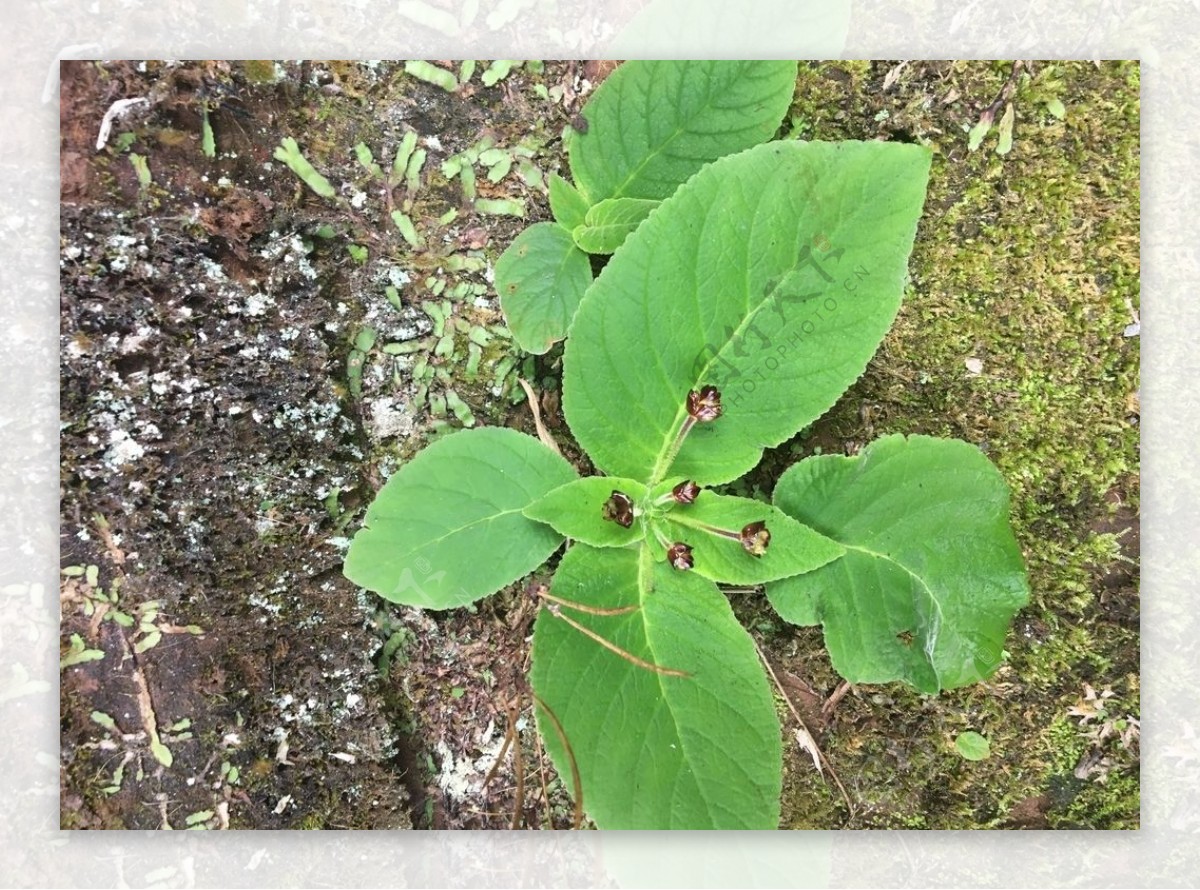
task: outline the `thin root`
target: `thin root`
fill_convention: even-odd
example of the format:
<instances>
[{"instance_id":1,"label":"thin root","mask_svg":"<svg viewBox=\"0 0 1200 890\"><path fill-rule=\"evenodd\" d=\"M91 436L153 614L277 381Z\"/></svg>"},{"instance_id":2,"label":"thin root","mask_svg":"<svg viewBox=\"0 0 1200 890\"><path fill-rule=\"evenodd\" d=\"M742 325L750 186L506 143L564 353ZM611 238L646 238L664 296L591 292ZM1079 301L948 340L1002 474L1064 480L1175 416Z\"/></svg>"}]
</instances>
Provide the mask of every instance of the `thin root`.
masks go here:
<instances>
[{"instance_id":1,"label":"thin root","mask_svg":"<svg viewBox=\"0 0 1200 890\"><path fill-rule=\"evenodd\" d=\"M519 738L514 748L514 764L516 784L516 789L514 806L510 828L514 830L519 829L522 819L524 804L524 769ZM507 708L510 725L515 729L517 716L511 702Z\"/></svg>"},{"instance_id":2,"label":"thin root","mask_svg":"<svg viewBox=\"0 0 1200 890\"><path fill-rule=\"evenodd\" d=\"M821 711L821 715L824 720L828 720L839 703L851 688L851 684L847 681L843 681L823 704Z\"/></svg>"},{"instance_id":3,"label":"thin root","mask_svg":"<svg viewBox=\"0 0 1200 890\"><path fill-rule=\"evenodd\" d=\"M514 739L515 733L515 721L512 719L511 710L509 710L505 737L501 748L492 766L485 777L483 784L483 789L487 788L497 772L499 767L510 748Z\"/></svg>"},{"instance_id":4,"label":"thin root","mask_svg":"<svg viewBox=\"0 0 1200 890\"><path fill-rule=\"evenodd\" d=\"M758 643L753 641L759 657L792 715L811 740L820 760L833 779L847 806L851 818L854 814L854 807L848 794L836 772L816 742L816 738L809 730L781 683Z\"/></svg>"}]
</instances>

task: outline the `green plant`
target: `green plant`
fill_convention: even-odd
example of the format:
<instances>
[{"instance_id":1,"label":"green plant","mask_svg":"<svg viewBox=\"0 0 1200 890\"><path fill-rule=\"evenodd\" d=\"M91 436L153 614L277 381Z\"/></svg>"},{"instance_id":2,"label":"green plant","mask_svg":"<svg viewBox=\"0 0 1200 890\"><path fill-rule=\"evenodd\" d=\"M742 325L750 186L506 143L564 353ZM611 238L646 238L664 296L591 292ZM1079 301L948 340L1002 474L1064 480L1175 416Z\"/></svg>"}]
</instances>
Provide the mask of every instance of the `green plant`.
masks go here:
<instances>
[{"instance_id":1,"label":"green plant","mask_svg":"<svg viewBox=\"0 0 1200 890\"><path fill-rule=\"evenodd\" d=\"M698 166L677 188L664 175L654 194L622 191L630 173L582 172L586 152L572 145L572 164L590 208L622 198L658 202L626 238L574 309L563 359L563 408L571 430L603 475L585 478L544 443L509 429L479 429L447 435L420 453L380 489L344 565L348 578L390 600L438 610L467 605L523 577L570 540L549 587L531 588L542 606L535 623L531 677L538 723L551 758L593 820L605 828L770 828L778 824L782 765L780 722L753 641L736 619L718 584L763 585L778 614L796 624L822 624L835 668L851 682L905 681L926 693L977 682L999 666L1007 624L1028 595L1021 557L1008 524L1008 493L1000 475L976 447L917 435L880 438L855 457L819 456L800 461L779 478L773 504L711 491L754 468L763 453L818 419L863 372L898 311L928 175L930 152L912 144L790 142L761 144ZM644 131L639 115L629 112L587 132L628 146L624 128ZM597 155L626 170L625 153L597 148Z\"/></svg>"},{"instance_id":2,"label":"green plant","mask_svg":"<svg viewBox=\"0 0 1200 890\"><path fill-rule=\"evenodd\" d=\"M496 288L515 340L527 352L542 354L565 337L574 312L593 278L588 254L611 254L663 199L707 163L762 142L774 134L787 111L793 93L797 69L793 61L654 61L626 63L614 70L564 135L575 185L556 174L550 178L549 195L555 222L536 223L515 239L496 264Z\"/></svg>"}]
</instances>

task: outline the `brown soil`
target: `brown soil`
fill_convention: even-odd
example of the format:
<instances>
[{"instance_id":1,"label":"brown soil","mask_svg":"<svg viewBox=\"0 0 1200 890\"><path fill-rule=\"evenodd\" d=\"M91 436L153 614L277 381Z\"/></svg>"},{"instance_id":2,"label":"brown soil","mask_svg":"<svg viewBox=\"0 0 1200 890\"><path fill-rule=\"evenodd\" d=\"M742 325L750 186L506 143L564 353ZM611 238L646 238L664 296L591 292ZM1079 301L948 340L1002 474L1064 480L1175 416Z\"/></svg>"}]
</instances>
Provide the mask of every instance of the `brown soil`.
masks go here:
<instances>
[{"instance_id":1,"label":"brown soil","mask_svg":"<svg viewBox=\"0 0 1200 890\"><path fill-rule=\"evenodd\" d=\"M296 134L311 160L333 178L370 188L350 149L357 141L394 146L407 127L436 137L413 214L417 227L456 201L457 192L436 173L442 159L489 134L519 138L533 114L509 81L466 102L404 75L397 64L372 72L355 65L292 66L276 73L271 63L76 63L62 69L62 566L97 566L96 588L120 590L118 603L94 621L100 597L83 577L66 579L62 628L105 656L64 670L62 692L64 828L181 828L194 813L202 824L240 828L347 828L462 827L507 824L513 800L511 775L493 781L494 817L475 803L453 804L435 783L436 772L506 733L505 690L479 684L491 665L519 659L524 644L500 611L483 627L480 616L397 614L362 596L341 574L343 537L397 458L364 432L363 402L347 386L346 364L368 290L388 313L379 270L393 262L433 269L442 256L410 256L374 192L366 206L320 200L271 155L283 136ZM466 212L447 231L447 251L494 258L524 223L504 217L482 221ZM171 633L140 653L132 651L147 634L112 620L118 611L135 618L153 602L161 624L197 627L202 633ZM105 150L94 149L99 122L115 99L148 97L150 101L117 121ZM135 696L141 680L172 764L166 768L151 755L148 719ZM476 411L531 428L527 412L463 393ZM429 327L407 293L402 311L384 321L394 329ZM209 159L200 147L205 107L219 151ZM363 397L384 391L384 377L368 362ZM347 243L365 244L374 256L364 267L350 258ZM379 670L387 639L398 641L390 677ZM141 186L130 153L146 157L153 181ZM575 84L575 69L559 64L545 75ZM428 412L413 404L413 422L428 425ZM495 323L500 315L484 305L475 315ZM119 791L112 776L129 752ZM480 194L495 188L480 176Z\"/></svg>"}]
</instances>

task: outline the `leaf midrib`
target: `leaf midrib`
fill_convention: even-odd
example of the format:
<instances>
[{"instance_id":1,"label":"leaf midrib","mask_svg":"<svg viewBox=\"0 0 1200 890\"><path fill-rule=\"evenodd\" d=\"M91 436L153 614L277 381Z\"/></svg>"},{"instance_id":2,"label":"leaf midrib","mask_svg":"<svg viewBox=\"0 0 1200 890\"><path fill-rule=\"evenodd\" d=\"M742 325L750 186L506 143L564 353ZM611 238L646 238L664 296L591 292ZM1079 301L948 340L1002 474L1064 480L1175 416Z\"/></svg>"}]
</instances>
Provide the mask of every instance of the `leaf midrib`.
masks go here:
<instances>
[{"instance_id":1,"label":"leaf midrib","mask_svg":"<svg viewBox=\"0 0 1200 890\"><path fill-rule=\"evenodd\" d=\"M739 340L763 308L770 303L788 278L785 274L754 308L748 312L739 324L729 335L704 366L701 372L695 376L689 389L693 388L706 378L717 359L723 357L726 348ZM675 441L682 426L687 412L686 399L678 406L676 414L660 449L648 483L651 488L663 481L677 454L672 454L672 445Z\"/></svg>"},{"instance_id":2,"label":"leaf midrib","mask_svg":"<svg viewBox=\"0 0 1200 890\"><path fill-rule=\"evenodd\" d=\"M642 616L648 614L644 611L645 597L653 592L652 581L654 562L648 542L644 538L638 558L638 590L639 612ZM656 679L659 687L660 697L669 712L680 747L681 761L686 764L691 762L681 724L666 688L666 676L655 673ZM654 664L661 664L649 630L649 624L643 616L643 630L647 646ZM715 824L715 817L712 806L707 794L700 792L699 797L704 803L710 822ZM694 677L680 678L680 680L694 682ZM682 772L677 771L675 777L676 784ZM697 781L698 792L704 787Z\"/></svg>"},{"instance_id":3,"label":"leaf midrib","mask_svg":"<svg viewBox=\"0 0 1200 890\"><path fill-rule=\"evenodd\" d=\"M523 507L503 511L474 519L466 524L449 530L437 537L423 542L399 555L400 559L416 553L422 549L441 543L445 539L481 524L491 522L504 516L516 513L523 513Z\"/></svg>"}]
</instances>

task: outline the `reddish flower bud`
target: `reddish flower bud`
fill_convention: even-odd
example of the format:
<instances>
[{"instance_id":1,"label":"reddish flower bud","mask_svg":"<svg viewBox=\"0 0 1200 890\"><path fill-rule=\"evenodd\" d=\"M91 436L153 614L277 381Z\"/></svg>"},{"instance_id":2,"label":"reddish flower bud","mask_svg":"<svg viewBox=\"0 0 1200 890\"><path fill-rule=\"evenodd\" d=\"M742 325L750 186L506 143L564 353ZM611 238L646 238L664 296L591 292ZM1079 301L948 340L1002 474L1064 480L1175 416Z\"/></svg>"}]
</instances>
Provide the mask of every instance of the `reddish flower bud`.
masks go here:
<instances>
[{"instance_id":1,"label":"reddish flower bud","mask_svg":"<svg viewBox=\"0 0 1200 890\"><path fill-rule=\"evenodd\" d=\"M668 548L667 555L668 559L675 569L683 571L692 569L694 564L692 547L682 542L677 542Z\"/></svg>"},{"instance_id":2,"label":"reddish flower bud","mask_svg":"<svg viewBox=\"0 0 1200 890\"><path fill-rule=\"evenodd\" d=\"M717 388L712 386L704 386L698 391L690 391L687 398L687 412L696 422L712 422L722 415L721 395Z\"/></svg>"},{"instance_id":3,"label":"reddish flower bud","mask_svg":"<svg viewBox=\"0 0 1200 890\"><path fill-rule=\"evenodd\" d=\"M770 533L763 521L747 524L740 532L739 539L743 547L747 552L756 557L761 557L766 551L770 542Z\"/></svg>"},{"instance_id":4,"label":"reddish flower bud","mask_svg":"<svg viewBox=\"0 0 1200 890\"><path fill-rule=\"evenodd\" d=\"M625 528L631 527L634 518L633 513L633 502L628 496L618 491L614 490L609 498L602 507L603 518L608 521L613 521Z\"/></svg>"},{"instance_id":5,"label":"reddish flower bud","mask_svg":"<svg viewBox=\"0 0 1200 890\"><path fill-rule=\"evenodd\" d=\"M674 500L678 503L684 505L692 504L696 499L701 490L699 486L693 481L689 480L685 480L673 488L671 493Z\"/></svg>"}]
</instances>

